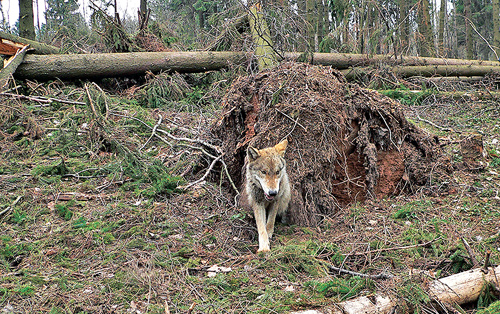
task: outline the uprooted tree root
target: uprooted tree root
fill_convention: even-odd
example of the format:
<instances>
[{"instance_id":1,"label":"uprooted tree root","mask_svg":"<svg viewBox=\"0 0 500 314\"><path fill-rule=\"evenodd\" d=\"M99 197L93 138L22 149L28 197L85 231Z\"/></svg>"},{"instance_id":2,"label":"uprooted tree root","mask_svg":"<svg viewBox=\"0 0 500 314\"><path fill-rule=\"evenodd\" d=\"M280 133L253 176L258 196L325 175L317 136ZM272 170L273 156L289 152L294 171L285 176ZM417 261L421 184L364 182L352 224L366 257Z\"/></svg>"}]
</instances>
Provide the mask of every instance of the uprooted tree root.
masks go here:
<instances>
[{"instance_id":1,"label":"uprooted tree root","mask_svg":"<svg viewBox=\"0 0 500 314\"><path fill-rule=\"evenodd\" d=\"M290 143L286 155L293 196L290 208L291 221L297 224L311 226L317 225L323 216L335 214L339 208L355 202L361 202L369 198L381 198L405 191L414 192L421 187L429 187L445 177L451 167L448 159L442 154L437 137L428 134L407 121L399 103L374 91L369 91L347 82L341 73L328 67L317 66L295 63L284 63L278 67L252 76L242 77L235 81L223 100L224 109L222 117L212 129L215 136L223 142L223 151L232 178L242 184L244 160L248 144L259 148L273 145L286 137Z\"/></svg>"}]
</instances>

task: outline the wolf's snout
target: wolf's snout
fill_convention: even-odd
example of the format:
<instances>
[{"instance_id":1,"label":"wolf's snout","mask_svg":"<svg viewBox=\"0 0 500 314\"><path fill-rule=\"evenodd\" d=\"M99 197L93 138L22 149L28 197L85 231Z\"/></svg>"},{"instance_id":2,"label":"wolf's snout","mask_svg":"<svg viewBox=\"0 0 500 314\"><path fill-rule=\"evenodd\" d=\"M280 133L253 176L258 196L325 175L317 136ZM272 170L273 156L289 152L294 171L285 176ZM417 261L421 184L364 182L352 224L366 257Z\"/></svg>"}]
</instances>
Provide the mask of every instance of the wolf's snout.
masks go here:
<instances>
[{"instance_id":1,"label":"wolf's snout","mask_svg":"<svg viewBox=\"0 0 500 314\"><path fill-rule=\"evenodd\" d=\"M278 191L274 190L270 190L268 194L269 196L274 197L278 194Z\"/></svg>"}]
</instances>

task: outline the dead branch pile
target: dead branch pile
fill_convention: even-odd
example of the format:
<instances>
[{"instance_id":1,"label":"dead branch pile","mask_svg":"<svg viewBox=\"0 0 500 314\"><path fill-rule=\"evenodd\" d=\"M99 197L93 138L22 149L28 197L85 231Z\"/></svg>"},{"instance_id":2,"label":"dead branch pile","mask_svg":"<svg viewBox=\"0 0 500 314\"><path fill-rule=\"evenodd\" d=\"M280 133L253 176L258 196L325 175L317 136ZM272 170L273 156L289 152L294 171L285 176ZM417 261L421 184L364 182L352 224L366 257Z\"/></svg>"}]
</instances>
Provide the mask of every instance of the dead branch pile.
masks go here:
<instances>
[{"instance_id":1,"label":"dead branch pile","mask_svg":"<svg viewBox=\"0 0 500 314\"><path fill-rule=\"evenodd\" d=\"M349 84L341 73L328 67L294 63L284 63L276 68L238 79L232 86L222 101L224 107L222 117L212 128L215 137L223 142L222 148L232 177L241 185L244 160L248 144L258 148L274 145L286 136L290 143L287 151L288 171L292 184L293 197L290 207L291 222L311 226L317 225L325 215L332 215L341 207L370 198L381 198L405 191L412 192L421 187L436 184L450 168L448 160L442 156L437 137L427 134L406 120L399 103L374 91L368 91L355 84Z\"/></svg>"}]
</instances>

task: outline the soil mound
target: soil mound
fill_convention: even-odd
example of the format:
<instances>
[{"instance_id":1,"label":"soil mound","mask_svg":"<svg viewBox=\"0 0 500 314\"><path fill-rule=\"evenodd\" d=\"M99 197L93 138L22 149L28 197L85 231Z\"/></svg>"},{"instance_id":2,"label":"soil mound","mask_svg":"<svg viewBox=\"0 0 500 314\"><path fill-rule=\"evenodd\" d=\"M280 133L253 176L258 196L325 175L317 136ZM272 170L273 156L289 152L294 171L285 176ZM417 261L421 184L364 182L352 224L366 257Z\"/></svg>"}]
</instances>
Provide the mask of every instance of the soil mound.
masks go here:
<instances>
[{"instance_id":1,"label":"soil mound","mask_svg":"<svg viewBox=\"0 0 500 314\"><path fill-rule=\"evenodd\" d=\"M451 169L449 161L443 155L436 137L428 134L407 121L399 103L374 91L364 89L355 84L349 84L341 73L329 67L316 66L299 63L283 63L279 67L237 79L223 99L223 114L211 131L221 142L231 177L241 186L244 176L244 159L248 145L260 148L274 145L284 138L288 138L289 142L286 155L288 172L292 186L292 201L290 205L290 220L298 225L315 226L323 217L335 214L339 208L355 202L362 202L368 198L381 198L405 191L412 192L433 180Z\"/></svg>"}]
</instances>

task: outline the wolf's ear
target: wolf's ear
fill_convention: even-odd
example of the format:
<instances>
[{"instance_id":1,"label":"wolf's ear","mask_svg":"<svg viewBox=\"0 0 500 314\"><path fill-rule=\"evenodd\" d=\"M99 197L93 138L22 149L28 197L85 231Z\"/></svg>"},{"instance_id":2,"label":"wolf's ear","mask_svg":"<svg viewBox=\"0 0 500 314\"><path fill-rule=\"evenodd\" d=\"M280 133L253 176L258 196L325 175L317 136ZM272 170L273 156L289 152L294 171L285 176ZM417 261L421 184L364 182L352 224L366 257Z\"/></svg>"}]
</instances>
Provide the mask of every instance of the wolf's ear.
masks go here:
<instances>
[{"instance_id":1,"label":"wolf's ear","mask_svg":"<svg viewBox=\"0 0 500 314\"><path fill-rule=\"evenodd\" d=\"M288 140L286 139L279 143L274 147L279 154L283 157L288 144Z\"/></svg>"},{"instance_id":2,"label":"wolf's ear","mask_svg":"<svg viewBox=\"0 0 500 314\"><path fill-rule=\"evenodd\" d=\"M247 154L248 156L250 161L253 161L260 157L259 149L258 151L256 148L249 146L247 150Z\"/></svg>"}]
</instances>

